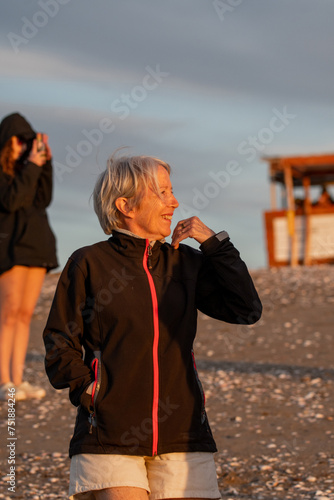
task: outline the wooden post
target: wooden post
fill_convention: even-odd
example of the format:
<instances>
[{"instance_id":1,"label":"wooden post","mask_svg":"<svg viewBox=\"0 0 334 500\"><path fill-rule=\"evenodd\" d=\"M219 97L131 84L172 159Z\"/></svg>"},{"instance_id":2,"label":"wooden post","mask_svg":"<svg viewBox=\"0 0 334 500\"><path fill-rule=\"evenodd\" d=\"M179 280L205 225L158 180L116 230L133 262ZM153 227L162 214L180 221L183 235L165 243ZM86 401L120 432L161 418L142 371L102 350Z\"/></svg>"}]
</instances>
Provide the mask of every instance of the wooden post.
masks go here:
<instances>
[{"instance_id":1,"label":"wooden post","mask_svg":"<svg viewBox=\"0 0 334 500\"><path fill-rule=\"evenodd\" d=\"M304 265L310 265L311 263L310 247L311 241L311 223L310 216L312 211L310 197L310 177L303 177L304 197L304 206L305 228L304 254L304 260L303 258Z\"/></svg>"},{"instance_id":2,"label":"wooden post","mask_svg":"<svg viewBox=\"0 0 334 500\"><path fill-rule=\"evenodd\" d=\"M271 164L270 166L270 192L271 206L271 210L277 210L276 187L275 181L273 178L273 168Z\"/></svg>"},{"instance_id":3,"label":"wooden post","mask_svg":"<svg viewBox=\"0 0 334 500\"><path fill-rule=\"evenodd\" d=\"M282 208L286 208L287 206L287 197L286 188L285 184L282 184L281 195L281 204Z\"/></svg>"},{"instance_id":4,"label":"wooden post","mask_svg":"<svg viewBox=\"0 0 334 500\"><path fill-rule=\"evenodd\" d=\"M288 228L288 232L290 243L290 249L291 253L290 258L290 263L291 267L295 267L298 263L296 231L295 230L295 206L293 190L293 182L291 166L289 163L284 163L284 177L287 195L287 214Z\"/></svg>"}]
</instances>

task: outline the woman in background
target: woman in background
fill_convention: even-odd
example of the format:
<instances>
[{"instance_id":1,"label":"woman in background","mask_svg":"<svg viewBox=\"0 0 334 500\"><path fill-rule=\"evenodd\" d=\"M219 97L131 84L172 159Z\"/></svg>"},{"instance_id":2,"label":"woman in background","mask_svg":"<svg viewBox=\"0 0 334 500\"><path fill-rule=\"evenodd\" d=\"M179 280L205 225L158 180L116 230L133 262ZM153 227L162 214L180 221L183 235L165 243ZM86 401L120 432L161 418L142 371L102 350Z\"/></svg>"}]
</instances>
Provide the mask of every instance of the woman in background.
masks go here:
<instances>
[{"instance_id":1,"label":"woman in background","mask_svg":"<svg viewBox=\"0 0 334 500\"><path fill-rule=\"evenodd\" d=\"M25 118L16 112L4 118L0 125L0 400L8 400L8 389L15 387L15 399L40 398L45 395L44 389L30 384L22 380L29 337L31 319L43 282L46 272L58 266L56 254L55 239L49 225L45 209L50 204L52 196L52 175L51 152L46 134L36 134Z\"/></svg>"}]
</instances>

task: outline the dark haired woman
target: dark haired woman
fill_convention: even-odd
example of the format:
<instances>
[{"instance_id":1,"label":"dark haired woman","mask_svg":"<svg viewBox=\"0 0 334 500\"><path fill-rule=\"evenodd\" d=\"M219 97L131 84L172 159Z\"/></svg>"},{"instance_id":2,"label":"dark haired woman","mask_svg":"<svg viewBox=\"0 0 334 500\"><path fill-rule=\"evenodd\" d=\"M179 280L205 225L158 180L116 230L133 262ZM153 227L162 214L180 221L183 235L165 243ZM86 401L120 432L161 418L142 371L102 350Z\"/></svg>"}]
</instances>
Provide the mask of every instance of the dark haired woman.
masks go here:
<instances>
[{"instance_id":1,"label":"dark haired woman","mask_svg":"<svg viewBox=\"0 0 334 500\"><path fill-rule=\"evenodd\" d=\"M55 239L49 225L45 209L50 204L52 195L52 175L51 152L46 135L36 134L25 118L17 112L4 118L0 124L0 400L8 400L8 389L14 387L16 400L31 398L42 398L45 394L44 389L22 381L26 354L28 345L31 318L39 295L46 272L58 266L56 254ZM42 143L38 144L37 135L39 135Z\"/></svg>"}]
</instances>

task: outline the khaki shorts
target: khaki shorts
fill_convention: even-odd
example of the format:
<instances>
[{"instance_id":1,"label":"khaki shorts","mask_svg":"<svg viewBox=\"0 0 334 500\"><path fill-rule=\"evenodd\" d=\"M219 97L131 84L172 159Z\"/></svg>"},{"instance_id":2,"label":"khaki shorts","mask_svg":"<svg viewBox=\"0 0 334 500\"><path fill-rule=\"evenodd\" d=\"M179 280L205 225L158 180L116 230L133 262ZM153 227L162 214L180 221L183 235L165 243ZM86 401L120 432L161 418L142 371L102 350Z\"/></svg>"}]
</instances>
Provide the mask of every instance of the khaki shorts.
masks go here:
<instances>
[{"instance_id":1,"label":"khaki shorts","mask_svg":"<svg viewBox=\"0 0 334 500\"><path fill-rule=\"evenodd\" d=\"M150 500L155 500L169 498L201 498L220 499L213 453L199 452L191 452L189 453L172 453L149 457L118 455L81 454L73 456L71 460L69 496L71 500L88 500L92 498L91 491L115 487L135 487L144 489L148 491Z\"/></svg>"}]
</instances>

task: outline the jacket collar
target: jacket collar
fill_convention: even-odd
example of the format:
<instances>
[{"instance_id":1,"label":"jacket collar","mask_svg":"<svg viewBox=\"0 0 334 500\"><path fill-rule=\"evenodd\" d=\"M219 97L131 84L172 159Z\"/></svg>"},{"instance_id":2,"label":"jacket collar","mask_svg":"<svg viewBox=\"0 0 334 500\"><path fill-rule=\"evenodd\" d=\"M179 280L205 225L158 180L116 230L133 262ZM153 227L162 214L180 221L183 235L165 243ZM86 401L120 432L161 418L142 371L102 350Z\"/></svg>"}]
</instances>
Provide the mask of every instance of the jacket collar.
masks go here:
<instances>
[{"instance_id":1,"label":"jacket collar","mask_svg":"<svg viewBox=\"0 0 334 500\"><path fill-rule=\"evenodd\" d=\"M129 257L138 257L142 258L146 247L147 239L141 237L134 234L129 231L121 229L116 229L118 230L113 230L112 235L108 240L111 245L116 246L118 252L125 255ZM149 242L152 248L153 255L157 253L165 241L163 238L162 240Z\"/></svg>"},{"instance_id":2,"label":"jacket collar","mask_svg":"<svg viewBox=\"0 0 334 500\"><path fill-rule=\"evenodd\" d=\"M113 235L114 233L115 232L125 234L131 236L135 238L146 240L145 238L138 235L128 230L120 228L117 228L119 229L113 231ZM157 240L152 240L154 241L150 241L150 246L151 244L152 248ZM158 240L159 241L162 243L165 243L165 238L160 239L162 240Z\"/></svg>"}]
</instances>

